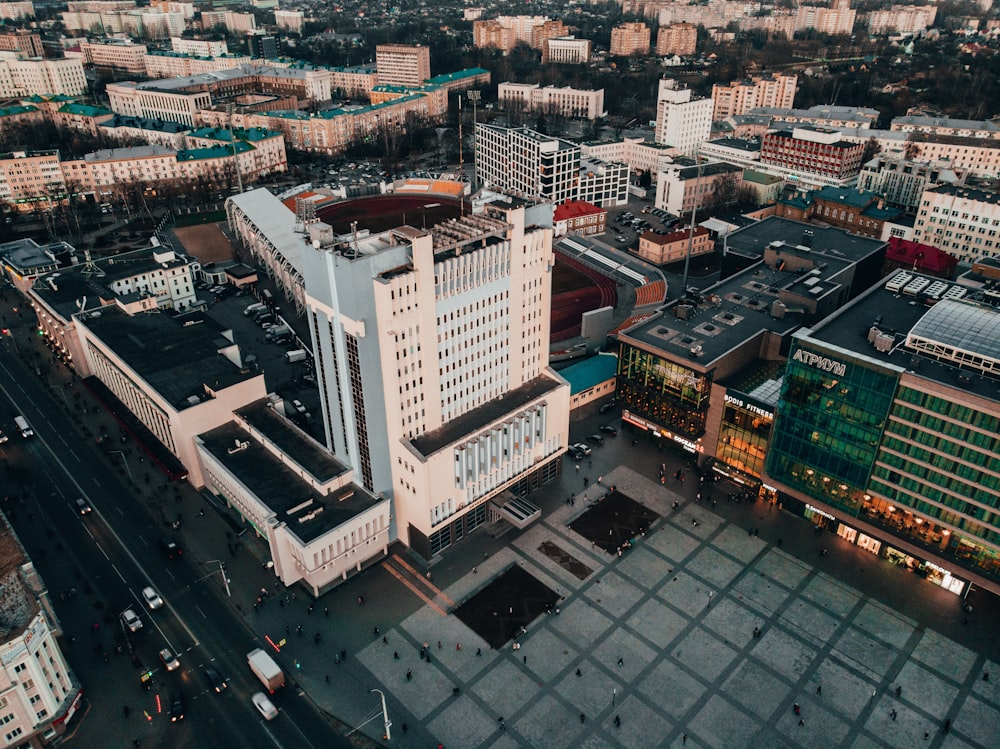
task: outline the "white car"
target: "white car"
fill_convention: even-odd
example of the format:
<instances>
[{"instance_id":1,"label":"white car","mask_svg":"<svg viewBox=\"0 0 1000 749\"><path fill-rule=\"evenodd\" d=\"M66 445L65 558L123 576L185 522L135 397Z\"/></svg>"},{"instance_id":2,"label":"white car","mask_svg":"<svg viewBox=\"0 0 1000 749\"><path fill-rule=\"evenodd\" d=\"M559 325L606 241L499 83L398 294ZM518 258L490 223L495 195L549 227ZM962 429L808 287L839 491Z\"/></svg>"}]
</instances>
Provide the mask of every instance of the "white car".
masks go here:
<instances>
[{"instance_id":1,"label":"white car","mask_svg":"<svg viewBox=\"0 0 1000 749\"><path fill-rule=\"evenodd\" d=\"M306 412L306 408L299 400L295 399L292 402L292 403L296 411L301 414Z\"/></svg>"},{"instance_id":2,"label":"white car","mask_svg":"<svg viewBox=\"0 0 1000 749\"><path fill-rule=\"evenodd\" d=\"M127 608L121 615L121 619L124 625L133 633L137 632L142 628L143 624L139 617L132 608Z\"/></svg>"},{"instance_id":3,"label":"white car","mask_svg":"<svg viewBox=\"0 0 1000 749\"><path fill-rule=\"evenodd\" d=\"M169 648L164 648L159 653L160 658L167 670L168 671L176 670L180 665L178 658Z\"/></svg>"},{"instance_id":4,"label":"white car","mask_svg":"<svg viewBox=\"0 0 1000 749\"><path fill-rule=\"evenodd\" d=\"M278 716L278 710L263 692L257 692L252 697L252 701L254 705L264 718L269 721L272 720Z\"/></svg>"},{"instance_id":5,"label":"white car","mask_svg":"<svg viewBox=\"0 0 1000 749\"><path fill-rule=\"evenodd\" d=\"M163 606L164 602L160 595L156 592L154 588L147 586L141 592L143 599L150 610L154 610Z\"/></svg>"}]
</instances>

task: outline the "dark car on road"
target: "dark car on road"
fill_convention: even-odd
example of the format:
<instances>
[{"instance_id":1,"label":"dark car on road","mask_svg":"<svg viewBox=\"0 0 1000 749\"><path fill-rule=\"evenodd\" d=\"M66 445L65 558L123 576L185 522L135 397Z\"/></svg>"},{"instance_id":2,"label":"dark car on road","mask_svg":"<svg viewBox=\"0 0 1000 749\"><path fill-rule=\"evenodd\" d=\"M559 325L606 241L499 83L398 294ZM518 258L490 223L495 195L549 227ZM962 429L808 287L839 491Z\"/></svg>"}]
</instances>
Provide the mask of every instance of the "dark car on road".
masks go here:
<instances>
[{"instance_id":1,"label":"dark car on road","mask_svg":"<svg viewBox=\"0 0 1000 749\"><path fill-rule=\"evenodd\" d=\"M165 537L160 540L161 548L168 559L172 559L179 558L182 554L182 550L178 543L173 538Z\"/></svg>"},{"instance_id":2,"label":"dark car on road","mask_svg":"<svg viewBox=\"0 0 1000 749\"><path fill-rule=\"evenodd\" d=\"M600 406L599 411L602 414L606 413L614 409L616 404L613 400L609 402L605 403Z\"/></svg>"},{"instance_id":3,"label":"dark car on road","mask_svg":"<svg viewBox=\"0 0 1000 749\"><path fill-rule=\"evenodd\" d=\"M605 439L601 435L597 434L592 434L587 437L587 441L588 441L595 445L603 445Z\"/></svg>"},{"instance_id":4,"label":"dark car on road","mask_svg":"<svg viewBox=\"0 0 1000 749\"><path fill-rule=\"evenodd\" d=\"M614 438L618 433L616 428L611 425L602 425L598 430Z\"/></svg>"}]
</instances>

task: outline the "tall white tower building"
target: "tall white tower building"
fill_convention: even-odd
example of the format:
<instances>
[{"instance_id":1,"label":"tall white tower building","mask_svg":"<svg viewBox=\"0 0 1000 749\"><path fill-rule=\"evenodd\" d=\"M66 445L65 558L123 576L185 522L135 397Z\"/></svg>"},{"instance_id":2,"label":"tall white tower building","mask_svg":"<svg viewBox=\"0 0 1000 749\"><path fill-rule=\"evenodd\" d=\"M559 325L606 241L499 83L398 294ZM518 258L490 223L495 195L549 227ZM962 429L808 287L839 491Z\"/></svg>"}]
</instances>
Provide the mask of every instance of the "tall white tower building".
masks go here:
<instances>
[{"instance_id":1,"label":"tall white tower building","mask_svg":"<svg viewBox=\"0 0 1000 749\"><path fill-rule=\"evenodd\" d=\"M404 226L374 235L353 235L327 248L304 247L300 261L328 443L337 456L354 467L357 481L372 491L393 497L393 534L428 558L496 515L517 522L526 503L514 497L555 477L568 438L569 385L548 367L553 230L526 225L524 207L507 207L438 224L425 230Z\"/></svg>"},{"instance_id":2,"label":"tall white tower building","mask_svg":"<svg viewBox=\"0 0 1000 749\"><path fill-rule=\"evenodd\" d=\"M676 80L662 78L659 82L655 139L657 143L669 145L679 149L686 155L695 155L700 144L709 139L712 125L713 101L708 98L693 99L691 90L680 86Z\"/></svg>"}]
</instances>

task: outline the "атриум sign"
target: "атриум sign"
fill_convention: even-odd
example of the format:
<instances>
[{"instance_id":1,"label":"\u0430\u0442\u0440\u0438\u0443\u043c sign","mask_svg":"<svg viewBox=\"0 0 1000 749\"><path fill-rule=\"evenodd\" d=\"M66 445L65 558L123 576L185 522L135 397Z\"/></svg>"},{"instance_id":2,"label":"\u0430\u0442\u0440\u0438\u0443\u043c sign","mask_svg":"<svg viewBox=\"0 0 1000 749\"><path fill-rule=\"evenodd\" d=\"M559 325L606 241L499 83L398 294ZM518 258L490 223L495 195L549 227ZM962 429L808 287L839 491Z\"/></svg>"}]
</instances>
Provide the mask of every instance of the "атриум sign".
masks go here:
<instances>
[{"instance_id":1,"label":"\u0430\u0442\u0440\u0438\u0443\u043c sign","mask_svg":"<svg viewBox=\"0 0 1000 749\"><path fill-rule=\"evenodd\" d=\"M832 373L839 376L846 376L846 366L845 364L803 349L798 349L793 356L793 359L808 366Z\"/></svg>"}]
</instances>

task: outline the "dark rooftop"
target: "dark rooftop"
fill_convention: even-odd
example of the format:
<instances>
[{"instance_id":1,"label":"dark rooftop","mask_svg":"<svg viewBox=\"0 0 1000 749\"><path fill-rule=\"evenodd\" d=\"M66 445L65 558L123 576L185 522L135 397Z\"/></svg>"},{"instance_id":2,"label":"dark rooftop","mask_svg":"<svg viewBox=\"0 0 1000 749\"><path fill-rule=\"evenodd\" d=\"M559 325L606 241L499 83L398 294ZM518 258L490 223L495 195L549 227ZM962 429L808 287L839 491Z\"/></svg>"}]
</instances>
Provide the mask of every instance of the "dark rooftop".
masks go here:
<instances>
[{"instance_id":1,"label":"dark rooftop","mask_svg":"<svg viewBox=\"0 0 1000 749\"><path fill-rule=\"evenodd\" d=\"M726 240L727 250L750 256L762 256L768 245L777 240L793 246L802 244L807 236L813 254L830 255L858 262L880 249L886 243L879 240L853 235L841 229L808 224L776 216L772 216L729 235Z\"/></svg>"},{"instance_id":2,"label":"dark rooftop","mask_svg":"<svg viewBox=\"0 0 1000 749\"><path fill-rule=\"evenodd\" d=\"M412 440L411 444L423 456L429 456L466 435L474 433L508 414L516 411L532 401L558 388L562 383L544 375L536 378L492 401L448 422L436 430L424 434Z\"/></svg>"},{"instance_id":3,"label":"dark rooftop","mask_svg":"<svg viewBox=\"0 0 1000 749\"><path fill-rule=\"evenodd\" d=\"M295 471L234 422L230 422L198 437L212 455L247 486L251 487L257 498L274 512L278 520L284 522L299 539L307 543L334 529L384 500L369 493L352 483L345 485L329 495L320 495L313 486L300 478Z\"/></svg>"},{"instance_id":4,"label":"dark rooftop","mask_svg":"<svg viewBox=\"0 0 1000 749\"><path fill-rule=\"evenodd\" d=\"M333 454L295 428L272 408L267 399L262 399L234 412L238 416L272 443L283 453L292 457L295 462L319 482L326 482L347 472L349 468L338 461Z\"/></svg>"},{"instance_id":5,"label":"dark rooftop","mask_svg":"<svg viewBox=\"0 0 1000 749\"><path fill-rule=\"evenodd\" d=\"M82 324L87 327L123 360L162 397L180 411L210 397L209 390L219 390L258 376L244 371L219 352L234 345L208 316L196 313L174 318L161 312L130 316L115 306L108 306L83 318Z\"/></svg>"}]
</instances>

